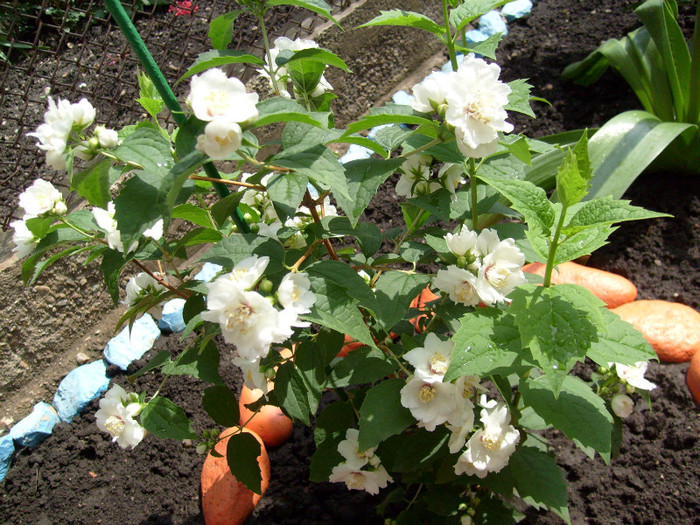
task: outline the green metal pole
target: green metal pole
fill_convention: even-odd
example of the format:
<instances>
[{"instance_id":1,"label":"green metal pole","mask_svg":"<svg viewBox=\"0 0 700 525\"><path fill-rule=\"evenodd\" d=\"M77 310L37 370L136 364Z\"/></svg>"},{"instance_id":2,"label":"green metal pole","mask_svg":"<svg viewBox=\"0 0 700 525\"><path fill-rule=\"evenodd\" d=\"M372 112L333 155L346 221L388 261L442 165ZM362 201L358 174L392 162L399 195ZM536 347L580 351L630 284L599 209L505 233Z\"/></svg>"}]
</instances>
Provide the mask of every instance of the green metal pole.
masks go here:
<instances>
[{"instance_id":1,"label":"green metal pole","mask_svg":"<svg viewBox=\"0 0 700 525\"><path fill-rule=\"evenodd\" d=\"M182 125L186 120L183 110L164 76L119 0L105 0L105 4L108 10L114 18L128 42L168 108L177 124ZM232 217L241 232L250 234L250 229L237 207ZM209 162L202 167L209 178L222 179L213 163ZM214 187L223 199L231 193L223 183L214 183Z\"/></svg>"}]
</instances>

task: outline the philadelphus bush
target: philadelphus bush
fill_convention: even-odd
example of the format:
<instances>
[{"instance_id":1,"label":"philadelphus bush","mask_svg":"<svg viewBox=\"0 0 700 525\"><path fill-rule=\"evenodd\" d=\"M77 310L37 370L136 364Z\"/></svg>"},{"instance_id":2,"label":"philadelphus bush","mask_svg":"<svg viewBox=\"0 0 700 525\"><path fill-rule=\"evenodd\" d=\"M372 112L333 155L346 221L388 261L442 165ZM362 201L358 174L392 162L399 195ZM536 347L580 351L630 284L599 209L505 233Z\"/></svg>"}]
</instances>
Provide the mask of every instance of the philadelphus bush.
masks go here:
<instances>
[{"instance_id":1,"label":"philadelphus bush","mask_svg":"<svg viewBox=\"0 0 700 525\"><path fill-rule=\"evenodd\" d=\"M396 10L384 12L364 26L399 25L429 30L446 45L453 72L433 74L414 88L411 105L386 104L342 129L335 128L326 67L348 70L341 58L312 41L277 38L270 47L263 17L272 4L256 0L241 3L259 22L266 48L264 59L226 50L238 11L215 20L209 33L216 51L202 54L183 79L190 79L183 121L172 133L162 126L163 97L146 75L139 75L140 102L151 118L117 130L90 126L97 117L89 102L50 101L44 122L32 133L51 168L66 170L70 188L86 201L69 213L62 194L47 180L38 180L19 197L24 217L11 224L24 280L31 284L60 257L82 254L99 263L113 301L128 304L119 326L173 298L183 298L186 347L176 358L162 352L132 378L157 369L167 378L188 373L211 385L203 393L203 407L218 427L239 425L237 398L218 374L220 360L234 360L249 387L262 389L266 396L249 407L256 413L266 404L276 405L296 422L315 426L316 451L311 459L311 480L344 483L350 489L387 494L378 511L392 523L481 523L487 515L509 524L519 518L512 499L551 509L568 522L566 482L541 432L553 428L568 436L591 457L598 453L607 463L618 453L622 420L634 409L634 398L655 387L643 377L653 352L641 335L581 286L551 284L552 268L603 246L615 222L660 216L612 198L586 199L591 173L586 136L566 150L514 133L507 115L514 110L534 117L525 81L503 82L493 58L497 37L469 49L455 37L481 14L473 2L444 4L447 19L437 23L421 14ZM227 461L234 475L251 489L260 492L259 442L241 430L194 429L184 410L158 392L128 392L115 385L100 403L96 423L122 447L134 447L149 433L162 438L195 440L203 453L229 435ZM394 173L401 214L384 232L363 213ZM272 91L261 99L220 66L227 60L254 64ZM371 149L373 157L341 164L330 144L357 144ZM543 180L533 160L544 154L561 164L555 177ZM575 364L589 361L599 367L589 382L570 373ZM273 124L283 130L270 144L260 144L255 132ZM294 2L332 20L330 10L322 0ZM546 262L545 279L523 274L524 263ZM211 279L194 278L203 262L218 265ZM127 266L139 271L120 291L120 276ZM557 189L555 202L532 180ZM211 161L226 161L222 175ZM478 3L487 11L503 2ZM169 228L175 218L189 227ZM352 353L340 348L354 340ZM460 66L455 52L465 53Z\"/></svg>"}]
</instances>

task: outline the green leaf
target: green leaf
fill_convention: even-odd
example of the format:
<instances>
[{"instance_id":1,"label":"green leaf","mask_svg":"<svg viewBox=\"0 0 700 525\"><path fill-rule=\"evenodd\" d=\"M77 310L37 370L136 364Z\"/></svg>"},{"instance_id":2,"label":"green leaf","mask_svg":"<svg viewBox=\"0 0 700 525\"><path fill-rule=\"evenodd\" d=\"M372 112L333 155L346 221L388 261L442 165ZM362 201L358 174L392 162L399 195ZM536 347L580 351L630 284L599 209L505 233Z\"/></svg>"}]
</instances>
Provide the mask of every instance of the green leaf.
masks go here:
<instances>
[{"instance_id":1,"label":"green leaf","mask_svg":"<svg viewBox=\"0 0 700 525\"><path fill-rule=\"evenodd\" d=\"M607 239L613 232L617 228L612 228L606 225L591 227L585 230L577 232L568 237L558 245L554 261L555 265L563 263L591 253L606 244ZM528 235L528 238L532 241L532 236Z\"/></svg>"},{"instance_id":2,"label":"green leaf","mask_svg":"<svg viewBox=\"0 0 700 525\"><path fill-rule=\"evenodd\" d=\"M407 130L398 125L389 125L391 126L380 128L375 135L375 140L388 151L390 152L396 149L405 141L415 133L415 130Z\"/></svg>"},{"instance_id":3,"label":"green leaf","mask_svg":"<svg viewBox=\"0 0 700 525\"><path fill-rule=\"evenodd\" d=\"M266 271L267 274L274 274L283 270L284 256L284 248L279 242L273 239L258 236L254 234L233 234L216 244L201 257L200 261L211 262L222 266L227 269L232 268L239 262L252 255L265 256L271 257Z\"/></svg>"},{"instance_id":4,"label":"green leaf","mask_svg":"<svg viewBox=\"0 0 700 525\"><path fill-rule=\"evenodd\" d=\"M164 218L170 218L170 211L174 207L184 185L187 181L190 174L194 173L205 161L207 157L198 151L195 150L190 152L173 166L170 170L164 185L164 189L167 189L165 208L162 214Z\"/></svg>"},{"instance_id":5,"label":"green leaf","mask_svg":"<svg viewBox=\"0 0 700 525\"><path fill-rule=\"evenodd\" d=\"M327 482L333 468L345 460L337 449L338 444L346 438L346 430L355 426L356 422L354 410L350 402L335 401L326 407L316 420L314 428L314 439L316 446L316 450L311 459L309 479L314 482Z\"/></svg>"},{"instance_id":6,"label":"green leaf","mask_svg":"<svg viewBox=\"0 0 700 525\"><path fill-rule=\"evenodd\" d=\"M322 218L320 223L314 223L313 227L316 238L329 238L348 235L356 238L362 252L367 258L373 255L381 248L382 238L381 232L375 224L367 222L358 223L353 227L347 217L337 216L328 216Z\"/></svg>"},{"instance_id":7,"label":"green leaf","mask_svg":"<svg viewBox=\"0 0 700 525\"><path fill-rule=\"evenodd\" d=\"M293 52L291 56L287 58L281 53L276 60L276 63L281 66L284 65L288 66L298 61L317 62L326 66L333 66L349 73L347 66L343 60L334 53L326 49L320 48L309 48Z\"/></svg>"},{"instance_id":8,"label":"green leaf","mask_svg":"<svg viewBox=\"0 0 700 525\"><path fill-rule=\"evenodd\" d=\"M311 276L324 279L329 282L346 289L348 295L353 298L359 301L359 305L373 312L377 310L377 306L375 297L365 280L354 270L347 264L339 261L329 260L322 260L311 265L306 268L306 272Z\"/></svg>"},{"instance_id":9,"label":"green leaf","mask_svg":"<svg viewBox=\"0 0 700 525\"><path fill-rule=\"evenodd\" d=\"M111 166L111 162L108 158L92 164L85 169L77 173L74 173L71 179L71 190L76 192L87 200L92 205L103 209L107 209L107 203L111 200L109 171Z\"/></svg>"},{"instance_id":10,"label":"green leaf","mask_svg":"<svg viewBox=\"0 0 700 525\"><path fill-rule=\"evenodd\" d=\"M536 119L536 116L530 105L531 98L530 93L532 86L524 79L518 79L508 83L508 86L511 88L511 92L508 96L508 104L504 107L508 111L513 111L521 113Z\"/></svg>"},{"instance_id":11,"label":"green leaf","mask_svg":"<svg viewBox=\"0 0 700 525\"><path fill-rule=\"evenodd\" d=\"M183 409L168 399L161 396L152 399L143 409L140 415L140 421L144 428L149 432L160 438L166 438L178 440L189 439L198 439L198 436L192 428L192 423L185 413Z\"/></svg>"},{"instance_id":12,"label":"green leaf","mask_svg":"<svg viewBox=\"0 0 700 525\"><path fill-rule=\"evenodd\" d=\"M375 26L396 26L411 27L427 31L439 37L445 33L445 28L438 24L428 17L422 14L411 11L393 9L388 11L380 11L381 14L368 22L358 27L359 28Z\"/></svg>"},{"instance_id":13,"label":"green leaf","mask_svg":"<svg viewBox=\"0 0 700 525\"><path fill-rule=\"evenodd\" d=\"M377 192L378 188L395 172L402 163L402 159L360 159L348 163L344 165L347 182L347 200L341 195L334 194L340 206L344 211L354 226Z\"/></svg>"},{"instance_id":14,"label":"green leaf","mask_svg":"<svg viewBox=\"0 0 700 525\"><path fill-rule=\"evenodd\" d=\"M568 485L563 472L551 455L535 447L526 445L519 448L510 458L508 467L512 474L515 486L519 495L529 503L531 502L539 508L543 506L552 510L569 524L569 519L567 485Z\"/></svg>"},{"instance_id":15,"label":"green leaf","mask_svg":"<svg viewBox=\"0 0 700 525\"><path fill-rule=\"evenodd\" d=\"M471 0L461 4L450 11L449 16L450 25L458 32L465 26L477 18L490 11L507 3L512 0Z\"/></svg>"},{"instance_id":16,"label":"green leaf","mask_svg":"<svg viewBox=\"0 0 700 525\"><path fill-rule=\"evenodd\" d=\"M308 179L305 175L294 172L273 175L267 185L267 192L281 221L284 222L289 218L294 216L303 198L308 186Z\"/></svg>"},{"instance_id":17,"label":"green leaf","mask_svg":"<svg viewBox=\"0 0 700 525\"><path fill-rule=\"evenodd\" d=\"M336 364L329 379L329 385L335 388L343 388L347 386L369 383L383 379L398 369L398 365L383 352L375 348L361 347L354 350Z\"/></svg>"},{"instance_id":18,"label":"green leaf","mask_svg":"<svg viewBox=\"0 0 700 525\"><path fill-rule=\"evenodd\" d=\"M577 440L584 446L591 447L600 453L606 462L610 460L611 444L611 438L613 419L608 410L603 399L596 395L586 383L574 376L565 377L558 395L554 392L544 376L536 380L529 379L520 383L520 391L525 404L532 407L539 416L547 423L562 431L568 438Z\"/></svg>"},{"instance_id":19,"label":"green leaf","mask_svg":"<svg viewBox=\"0 0 700 525\"><path fill-rule=\"evenodd\" d=\"M608 367L610 362L617 362L627 365L633 365L640 361L646 361L657 358L655 351L640 332L627 322L622 320L618 315L606 309L601 309L603 320L597 340L592 343L586 355L601 366Z\"/></svg>"},{"instance_id":20,"label":"green leaf","mask_svg":"<svg viewBox=\"0 0 700 525\"><path fill-rule=\"evenodd\" d=\"M194 224L196 224L205 228L211 228L215 227L208 212L200 207L190 203L184 203L174 208L172 212L172 218L178 218L186 220Z\"/></svg>"},{"instance_id":21,"label":"green leaf","mask_svg":"<svg viewBox=\"0 0 700 525\"><path fill-rule=\"evenodd\" d=\"M407 273L399 271L388 271L383 273L377 281L374 290L379 309L377 313L377 319L381 324L386 332L390 331L393 326L403 319L409 310L411 301L430 283L430 276L423 274Z\"/></svg>"},{"instance_id":22,"label":"green leaf","mask_svg":"<svg viewBox=\"0 0 700 525\"><path fill-rule=\"evenodd\" d=\"M324 0L268 0L265 4L269 6L290 5L300 7L311 11L333 22L340 27L338 23L331 14L331 8Z\"/></svg>"},{"instance_id":23,"label":"green leaf","mask_svg":"<svg viewBox=\"0 0 700 525\"><path fill-rule=\"evenodd\" d=\"M224 198L219 200L212 206L211 211L212 216L219 227L222 227L225 222L234 213L240 202L245 194L243 191L238 191L230 194Z\"/></svg>"},{"instance_id":24,"label":"green leaf","mask_svg":"<svg viewBox=\"0 0 700 525\"><path fill-rule=\"evenodd\" d=\"M523 353L520 344L520 333L515 325L513 316L494 308L476 310L463 316L460 320L460 328L451 339L455 344L452 351L450 364L445 375L445 381L451 381L456 378L467 375L477 375L484 377L488 375L507 374L512 373L517 367L522 365Z\"/></svg>"},{"instance_id":25,"label":"green leaf","mask_svg":"<svg viewBox=\"0 0 700 525\"><path fill-rule=\"evenodd\" d=\"M288 73L292 81L295 91L304 94L300 99L305 96L307 97L316 89L325 70L325 64L319 61L301 59L294 61L287 61L286 53L290 53L293 57L294 52L290 51L282 51L275 61L279 64L284 63Z\"/></svg>"},{"instance_id":26,"label":"green leaf","mask_svg":"<svg viewBox=\"0 0 700 525\"><path fill-rule=\"evenodd\" d=\"M470 44L468 48L460 45L455 45L455 49L462 52L467 53L471 52L491 59L496 61L496 51L501 41L505 35L501 33L495 33L487 38L487 39L474 44Z\"/></svg>"},{"instance_id":27,"label":"green leaf","mask_svg":"<svg viewBox=\"0 0 700 525\"><path fill-rule=\"evenodd\" d=\"M192 346L184 352L174 361L165 365L161 372L166 375L190 375L201 380L214 384L220 385L223 384L219 373L219 367L220 357L218 347L211 340L205 344Z\"/></svg>"},{"instance_id":28,"label":"green leaf","mask_svg":"<svg viewBox=\"0 0 700 525\"><path fill-rule=\"evenodd\" d=\"M360 409L358 448L363 451L376 446L390 436L401 433L404 429L415 422L415 420L408 409L401 404L400 391L405 385L405 381L401 379L388 379L371 388L368 392Z\"/></svg>"},{"instance_id":29,"label":"green leaf","mask_svg":"<svg viewBox=\"0 0 700 525\"><path fill-rule=\"evenodd\" d=\"M297 102L280 97L274 97L262 101L257 104L259 114L259 118L253 125L255 128L278 122L285 122L296 121L312 125L321 128L328 128L328 118L327 114L319 113L310 113Z\"/></svg>"},{"instance_id":30,"label":"green leaf","mask_svg":"<svg viewBox=\"0 0 700 525\"><path fill-rule=\"evenodd\" d=\"M129 381L132 382L146 373L163 365L166 363L170 362L170 352L166 350L161 351L154 357L148 363L135 373L128 376Z\"/></svg>"},{"instance_id":31,"label":"green leaf","mask_svg":"<svg viewBox=\"0 0 700 525\"><path fill-rule=\"evenodd\" d=\"M592 177L588 153L588 142L587 135L584 133L578 143L573 149L568 151L561 166L556 175L556 185L557 197L565 208L576 204L584 198L588 191L589 186L589 182Z\"/></svg>"},{"instance_id":32,"label":"green leaf","mask_svg":"<svg viewBox=\"0 0 700 525\"><path fill-rule=\"evenodd\" d=\"M477 175L477 177L493 187L510 201L512 208L522 214L529 227L548 235L555 221L555 214L553 206L548 199L545 191L530 182L522 180L505 180Z\"/></svg>"},{"instance_id":33,"label":"green leaf","mask_svg":"<svg viewBox=\"0 0 700 525\"><path fill-rule=\"evenodd\" d=\"M209 27L208 36L211 40L213 48L219 50L224 50L231 44L233 37L233 26L235 21L244 11L240 9L238 10L234 10L221 15L212 20Z\"/></svg>"},{"instance_id":34,"label":"green leaf","mask_svg":"<svg viewBox=\"0 0 700 525\"><path fill-rule=\"evenodd\" d=\"M290 417L301 421L308 426L310 423L310 417L316 413L320 397L320 390L310 388L302 374L296 368L293 362L289 361L281 365L278 369L275 379L275 394L280 406Z\"/></svg>"},{"instance_id":35,"label":"green leaf","mask_svg":"<svg viewBox=\"0 0 700 525\"><path fill-rule=\"evenodd\" d=\"M177 81L178 83L194 75L212 68L219 67L227 64L236 63L246 63L261 66L265 63L261 59L253 55L241 51L233 50L222 50L216 49L199 54L194 62L183 76Z\"/></svg>"},{"instance_id":36,"label":"green leaf","mask_svg":"<svg viewBox=\"0 0 700 525\"><path fill-rule=\"evenodd\" d=\"M516 140L506 142L505 145L509 152L522 162L528 165L531 165L531 157L530 150L527 138L523 136L517 137L516 135Z\"/></svg>"},{"instance_id":37,"label":"green leaf","mask_svg":"<svg viewBox=\"0 0 700 525\"><path fill-rule=\"evenodd\" d=\"M261 494L261 482L262 478L258 458L261 454L261 445L253 435L249 433L241 432L230 436L226 449L226 459L231 472L238 482L242 483L250 490L257 494Z\"/></svg>"},{"instance_id":38,"label":"green leaf","mask_svg":"<svg viewBox=\"0 0 700 525\"><path fill-rule=\"evenodd\" d=\"M122 254L115 250L110 249L104 252L100 268L103 274L107 288L115 306L119 303L119 295L120 291L119 282L119 275L123 266L127 263Z\"/></svg>"},{"instance_id":39,"label":"green leaf","mask_svg":"<svg viewBox=\"0 0 700 525\"><path fill-rule=\"evenodd\" d=\"M531 285L522 285L511 293L512 302L507 311L515 315L515 324L520 331L522 347L529 347L533 357L542 369L553 392L557 393L568 372L577 361L582 361L591 345L597 338L598 327L602 322L600 310L603 303L584 288L576 285L559 285L547 288Z\"/></svg>"},{"instance_id":40,"label":"green leaf","mask_svg":"<svg viewBox=\"0 0 700 525\"><path fill-rule=\"evenodd\" d=\"M391 472L411 472L424 469L442 456L438 453L445 447L449 439L449 433L445 427L441 426L432 432L419 428L410 433L403 433L397 436L392 436L383 443L379 451L381 455L383 465Z\"/></svg>"},{"instance_id":41,"label":"green leaf","mask_svg":"<svg viewBox=\"0 0 700 525\"><path fill-rule=\"evenodd\" d=\"M349 125L346 131L346 135L351 135L355 133L382 125L391 124L409 124L423 126L430 128L437 128L437 123L427 118L412 114L398 113L384 113L382 114L374 114L366 115L358 121Z\"/></svg>"},{"instance_id":42,"label":"green leaf","mask_svg":"<svg viewBox=\"0 0 700 525\"><path fill-rule=\"evenodd\" d=\"M235 393L230 390L225 386L211 386L204 390L202 398L202 406L209 416L219 425L226 427L233 427L239 425L239 420L240 416L238 404L238 399Z\"/></svg>"},{"instance_id":43,"label":"green leaf","mask_svg":"<svg viewBox=\"0 0 700 525\"><path fill-rule=\"evenodd\" d=\"M608 197L587 201L577 210L571 218L563 231L568 235L570 235L580 229L601 225L608 225L620 222L665 217L669 217L670 215L662 213L650 211L640 207L630 205L630 201L626 200L616 200L609 196Z\"/></svg>"}]
</instances>

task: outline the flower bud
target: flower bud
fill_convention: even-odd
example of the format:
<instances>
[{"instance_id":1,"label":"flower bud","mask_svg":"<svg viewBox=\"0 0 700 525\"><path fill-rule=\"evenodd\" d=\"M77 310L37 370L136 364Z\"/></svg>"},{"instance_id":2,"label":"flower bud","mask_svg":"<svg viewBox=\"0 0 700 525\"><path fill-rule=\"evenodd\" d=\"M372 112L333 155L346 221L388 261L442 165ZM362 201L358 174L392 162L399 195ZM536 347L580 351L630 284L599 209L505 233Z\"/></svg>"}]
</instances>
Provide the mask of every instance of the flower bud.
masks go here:
<instances>
[{"instance_id":1,"label":"flower bud","mask_svg":"<svg viewBox=\"0 0 700 525\"><path fill-rule=\"evenodd\" d=\"M618 417L622 418L626 418L631 415L634 409L634 402L631 398L624 394L617 394L612 398L611 402L611 406L613 411Z\"/></svg>"},{"instance_id":2,"label":"flower bud","mask_svg":"<svg viewBox=\"0 0 700 525\"><path fill-rule=\"evenodd\" d=\"M211 437L213 438L217 438L220 434L220 430L216 428L213 428L210 432Z\"/></svg>"},{"instance_id":3,"label":"flower bud","mask_svg":"<svg viewBox=\"0 0 700 525\"><path fill-rule=\"evenodd\" d=\"M109 149L117 146L119 142L118 133L112 129L108 129L103 126L97 126L95 129L95 137L98 142L99 146Z\"/></svg>"},{"instance_id":4,"label":"flower bud","mask_svg":"<svg viewBox=\"0 0 700 525\"><path fill-rule=\"evenodd\" d=\"M208 447L207 443L201 443L197 445L196 449L196 453L202 455L200 454L204 454L208 451Z\"/></svg>"},{"instance_id":5,"label":"flower bud","mask_svg":"<svg viewBox=\"0 0 700 525\"><path fill-rule=\"evenodd\" d=\"M264 374L267 380L268 379L274 379L275 377L276 372L274 368L268 368L264 370Z\"/></svg>"},{"instance_id":6,"label":"flower bud","mask_svg":"<svg viewBox=\"0 0 700 525\"><path fill-rule=\"evenodd\" d=\"M260 282L259 289L260 291L268 294L272 292L273 288L273 283L268 279L264 279Z\"/></svg>"},{"instance_id":7,"label":"flower bud","mask_svg":"<svg viewBox=\"0 0 700 525\"><path fill-rule=\"evenodd\" d=\"M636 389L635 387L628 383L625 386L625 390L628 394L632 394L635 393Z\"/></svg>"},{"instance_id":8,"label":"flower bud","mask_svg":"<svg viewBox=\"0 0 700 525\"><path fill-rule=\"evenodd\" d=\"M67 207L64 201L59 201L57 202L56 202L52 211L54 214L59 215L64 215L67 211Z\"/></svg>"},{"instance_id":9,"label":"flower bud","mask_svg":"<svg viewBox=\"0 0 700 525\"><path fill-rule=\"evenodd\" d=\"M598 369L598 373L602 375L604 375L608 373L609 371L609 369L605 367L601 366Z\"/></svg>"}]
</instances>

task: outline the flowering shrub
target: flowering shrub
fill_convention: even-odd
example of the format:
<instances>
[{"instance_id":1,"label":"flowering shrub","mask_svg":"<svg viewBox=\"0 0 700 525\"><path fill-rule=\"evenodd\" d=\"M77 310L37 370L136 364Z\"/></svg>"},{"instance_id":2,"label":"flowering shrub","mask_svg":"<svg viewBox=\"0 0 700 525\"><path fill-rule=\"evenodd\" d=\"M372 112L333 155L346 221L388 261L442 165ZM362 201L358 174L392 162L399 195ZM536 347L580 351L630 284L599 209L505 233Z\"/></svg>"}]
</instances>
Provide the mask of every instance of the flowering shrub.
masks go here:
<instances>
[{"instance_id":1,"label":"flowering shrub","mask_svg":"<svg viewBox=\"0 0 700 525\"><path fill-rule=\"evenodd\" d=\"M311 479L346 483L348 488L375 492L391 490L380 512L401 523L410 514L423 522L468 523L497 515L503 524L518 513L510 502L515 495L531 505L548 507L568 521L566 483L540 432L551 427L562 431L590 456L598 454L609 463L620 443L621 421L634 407L629 394L654 388L643 376L653 352L643 337L585 289L574 285L550 286L552 268L603 246L615 222L660 216L612 198L585 200L591 176L586 137L565 152L553 197L522 176L533 157L554 147L511 132L508 110L531 114L528 85L522 81L502 83L498 66L469 52L458 68L456 51L470 52L453 37L483 12L504 2L444 4L445 19L441 25L418 13L387 11L366 25L405 25L431 31L446 44L455 72L433 75L415 87L412 105L387 104L341 130L333 126L331 87L323 77L326 66L348 69L340 58L310 41L279 38L271 48L262 17L275 2L242 3L259 20L266 46L265 60L239 53L206 52L191 66L187 120L171 134L157 120L164 103L147 77L140 77L141 103L153 119L116 131L99 128L87 132L96 114L88 102L51 101L44 123L33 134L53 168L68 170L72 188L92 207L69 212L58 190L39 180L19 198L26 217L13 225L24 278L31 283L59 257L83 253L99 261L114 302L120 300L119 277L125 266L135 265L142 271L126 285L124 324L173 297L183 298L188 348L175 359L161 352L137 376L157 368L167 377L188 373L213 385L204 391L203 406L214 422L227 428L239 424L236 397L218 376L219 359L234 359L250 388L261 388L267 395L249 407L256 412L267 403L279 406L292 419L308 425L314 417L317 449L311 460ZM115 385L100 404L96 423L123 447L135 447L148 431L159 437L198 440L202 452L229 435L228 460L232 472L251 489L260 491L259 443L248 433L193 428L183 409L158 392L127 393ZM361 218L375 194L393 173L402 174L396 186L405 225L386 232ZM220 68L222 57L257 64L274 94L262 101ZM342 165L328 146L335 142L369 147L377 156ZM278 151L264 158L254 129L284 122ZM235 12L214 21L210 34L216 46L224 49ZM571 373L573 366L588 359L601 367L589 383ZM192 278L193 270L204 261L220 269L209 283ZM544 281L521 272L526 261L547 262ZM418 310L410 304L427 286L441 295ZM230 160L235 171L211 178L211 160ZM168 228L176 217L193 225L185 235L171 235ZM331 19L325 3L293 1ZM198 261L187 261L188 247L210 245ZM363 345L344 356L339 352L347 337ZM490 38L475 51L490 57L497 42ZM328 388L336 392L330 403L319 413L320 398ZM504 212L520 221L496 224ZM362 133L379 126L375 143ZM213 201L214 188L233 187Z\"/></svg>"}]
</instances>

